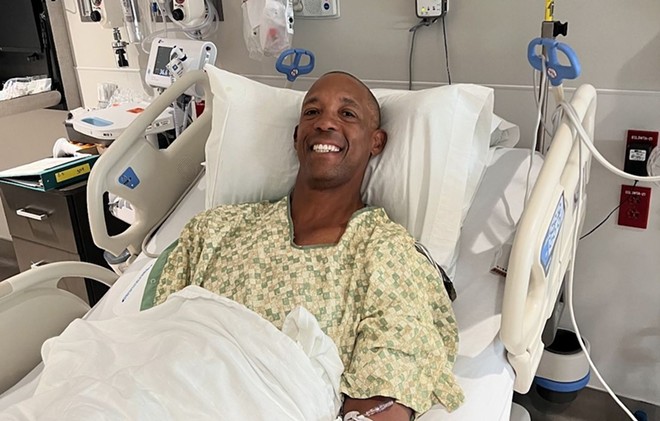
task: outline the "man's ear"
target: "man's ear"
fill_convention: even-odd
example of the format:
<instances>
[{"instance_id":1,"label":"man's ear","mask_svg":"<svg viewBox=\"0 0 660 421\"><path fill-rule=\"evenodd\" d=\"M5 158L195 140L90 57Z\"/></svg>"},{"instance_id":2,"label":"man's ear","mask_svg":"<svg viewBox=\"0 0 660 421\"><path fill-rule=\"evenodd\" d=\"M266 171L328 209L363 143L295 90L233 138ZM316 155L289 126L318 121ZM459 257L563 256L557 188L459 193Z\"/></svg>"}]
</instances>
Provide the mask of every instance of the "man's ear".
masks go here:
<instances>
[{"instance_id":1,"label":"man's ear","mask_svg":"<svg viewBox=\"0 0 660 421\"><path fill-rule=\"evenodd\" d=\"M293 137L294 143L294 148L297 143L297 139L298 125L296 125L294 129Z\"/></svg>"},{"instance_id":2,"label":"man's ear","mask_svg":"<svg viewBox=\"0 0 660 421\"><path fill-rule=\"evenodd\" d=\"M375 156L381 153L385 147L387 140L387 134L384 130L380 129L376 129L372 136L372 141L371 156Z\"/></svg>"}]
</instances>

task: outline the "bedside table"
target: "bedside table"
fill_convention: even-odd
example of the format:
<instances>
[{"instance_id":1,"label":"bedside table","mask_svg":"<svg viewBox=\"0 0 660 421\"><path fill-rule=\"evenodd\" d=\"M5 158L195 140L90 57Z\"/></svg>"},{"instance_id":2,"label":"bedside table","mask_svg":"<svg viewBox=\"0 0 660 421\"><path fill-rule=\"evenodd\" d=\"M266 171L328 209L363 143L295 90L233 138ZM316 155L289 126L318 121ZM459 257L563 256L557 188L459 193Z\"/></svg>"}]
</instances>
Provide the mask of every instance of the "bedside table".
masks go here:
<instances>
[{"instance_id":1,"label":"bedside table","mask_svg":"<svg viewBox=\"0 0 660 421\"><path fill-rule=\"evenodd\" d=\"M0 183L3 204L20 272L27 270L34 264L44 264L57 261L82 261L96 264L109 268L103 256L103 251L94 245L91 235L88 218L86 202L86 181L59 189L43 192L4 183ZM79 296L93 306L106 292L108 288L91 281L64 277L58 286ZM109 223L108 231L112 236L124 230L127 225L121 221L111 216L108 211L106 218Z\"/></svg>"}]
</instances>

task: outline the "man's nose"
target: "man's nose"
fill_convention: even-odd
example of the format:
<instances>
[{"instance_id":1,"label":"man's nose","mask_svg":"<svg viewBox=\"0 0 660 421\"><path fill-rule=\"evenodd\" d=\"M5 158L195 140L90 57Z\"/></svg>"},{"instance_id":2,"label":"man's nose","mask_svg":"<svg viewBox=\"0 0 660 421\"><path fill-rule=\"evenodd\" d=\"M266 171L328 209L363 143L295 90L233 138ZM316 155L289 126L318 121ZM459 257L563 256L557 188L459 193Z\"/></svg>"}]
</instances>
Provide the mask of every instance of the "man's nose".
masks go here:
<instances>
[{"instance_id":1,"label":"man's nose","mask_svg":"<svg viewBox=\"0 0 660 421\"><path fill-rule=\"evenodd\" d=\"M337 131L338 127L336 118L329 113L324 113L319 115L315 122L314 128L318 130L329 131Z\"/></svg>"}]
</instances>

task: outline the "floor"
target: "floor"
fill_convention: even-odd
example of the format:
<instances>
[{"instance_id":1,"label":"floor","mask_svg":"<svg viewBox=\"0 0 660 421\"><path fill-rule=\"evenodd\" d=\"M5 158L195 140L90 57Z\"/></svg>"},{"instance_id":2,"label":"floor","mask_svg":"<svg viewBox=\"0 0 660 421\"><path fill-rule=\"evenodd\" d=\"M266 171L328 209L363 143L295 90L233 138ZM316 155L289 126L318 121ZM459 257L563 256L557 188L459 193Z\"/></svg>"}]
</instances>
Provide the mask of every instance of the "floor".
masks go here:
<instances>
[{"instance_id":1,"label":"floor","mask_svg":"<svg viewBox=\"0 0 660 421\"><path fill-rule=\"evenodd\" d=\"M594 389L586 388L579 392L572 402L564 404L553 404L544 399L533 388L527 395L514 395L514 401L523 406L529 412L532 421L621 421L630 420L607 393ZM651 404L620 398L630 411L637 416L640 421L660 421L660 408ZM639 416L635 411L644 411L646 418Z\"/></svg>"}]
</instances>

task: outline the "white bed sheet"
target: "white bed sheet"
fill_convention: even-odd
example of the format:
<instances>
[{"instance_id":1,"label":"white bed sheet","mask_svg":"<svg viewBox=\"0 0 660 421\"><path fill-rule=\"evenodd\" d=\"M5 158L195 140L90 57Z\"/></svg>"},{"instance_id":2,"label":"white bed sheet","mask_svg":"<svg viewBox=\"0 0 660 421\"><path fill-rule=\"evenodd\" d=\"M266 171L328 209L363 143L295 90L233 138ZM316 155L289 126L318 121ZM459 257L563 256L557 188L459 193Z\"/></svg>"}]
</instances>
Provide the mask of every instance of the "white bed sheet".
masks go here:
<instances>
[{"instance_id":1,"label":"white bed sheet","mask_svg":"<svg viewBox=\"0 0 660 421\"><path fill-rule=\"evenodd\" d=\"M454 371L466 395L466 403L450 415L441 407L434 408L419 419L425 421L456 420L509 420L514 374L506 358L506 350L498 338L504 282L503 277L489 273L495 255L511 236L523 207L529 155L529 149L493 148L490 152L490 162L462 230L459 257L454 281L458 296L453 304L460 333L459 352ZM142 253L87 316L91 320L100 320L138 311L149 272L155 261ZM149 243L148 250L154 252L162 250L174 241L187 221L204 208L204 179L201 179ZM39 371L38 367L21 382L0 398L0 410L31 395L36 387ZM536 158L531 172L533 181L541 165L541 158Z\"/></svg>"}]
</instances>

